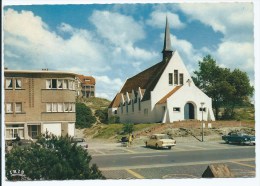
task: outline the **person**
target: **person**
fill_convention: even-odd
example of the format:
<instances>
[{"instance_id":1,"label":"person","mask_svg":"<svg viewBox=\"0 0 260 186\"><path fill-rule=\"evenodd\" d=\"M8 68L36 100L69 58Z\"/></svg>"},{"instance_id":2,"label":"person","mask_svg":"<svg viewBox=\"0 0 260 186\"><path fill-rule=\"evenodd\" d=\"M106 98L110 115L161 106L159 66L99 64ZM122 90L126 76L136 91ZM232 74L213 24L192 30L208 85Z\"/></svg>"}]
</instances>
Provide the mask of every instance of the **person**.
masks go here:
<instances>
[{"instance_id":1,"label":"person","mask_svg":"<svg viewBox=\"0 0 260 186\"><path fill-rule=\"evenodd\" d=\"M20 138L18 134L15 141L18 142L20 141Z\"/></svg>"},{"instance_id":2,"label":"person","mask_svg":"<svg viewBox=\"0 0 260 186\"><path fill-rule=\"evenodd\" d=\"M132 145L133 138L133 134L129 134L128 143L130 144L128 146Z\"/></svg>"}]
</instances>

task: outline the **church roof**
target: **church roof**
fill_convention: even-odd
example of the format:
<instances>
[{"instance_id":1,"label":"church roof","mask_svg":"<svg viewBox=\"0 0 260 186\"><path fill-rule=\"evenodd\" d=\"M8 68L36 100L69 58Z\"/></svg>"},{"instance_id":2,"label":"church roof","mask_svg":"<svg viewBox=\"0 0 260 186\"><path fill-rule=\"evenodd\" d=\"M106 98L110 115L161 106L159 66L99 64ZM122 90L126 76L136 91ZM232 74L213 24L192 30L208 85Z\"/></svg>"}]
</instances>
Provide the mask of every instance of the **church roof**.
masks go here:
<instances>
[{"instance_id":1,"label":"church roof","mask_svg":"<svg viewBox=\"0 0 260 186\"><path fill-rule=\"evenodd\" d=\"M164 44L163 51L162 50L163 54L165 51L171 52L173 51L171 45L170 32L170 28L168 23L168 19L166 16L166 24L165 31Z\"/></svg>"},{"instance_id":2,"label":"church roof","mask_svg":"<svg viewBox=\"0 0 260 186\"><path fill-rule=\"evenodd\" d=\"M180 89L182 86L176 86L175 88L168 93L160 100L155 104L161 104L166 103L167 99Z\"/></svg>"},{"instance_id":3,"label":"church roof","mask_svg":"<svg viewBox=\"0 0 260 186\"><path fill-rule=\"evenodd\" d=\"M119 106L120 104L120 100L121 98L120 93L117 93L117 94L110 104L108 108L114 108Z\"/></svg>"}]
</instances>

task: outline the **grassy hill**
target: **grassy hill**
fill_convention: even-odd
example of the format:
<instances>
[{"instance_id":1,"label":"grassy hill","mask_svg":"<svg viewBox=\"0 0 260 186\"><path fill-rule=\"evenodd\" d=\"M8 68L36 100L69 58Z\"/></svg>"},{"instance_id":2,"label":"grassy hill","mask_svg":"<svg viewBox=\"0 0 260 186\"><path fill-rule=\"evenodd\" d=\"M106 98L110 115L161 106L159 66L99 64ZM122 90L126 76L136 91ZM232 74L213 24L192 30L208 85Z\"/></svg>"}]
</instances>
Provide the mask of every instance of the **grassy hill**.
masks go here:
<instances>
[{"instance_id":1,"label":"grassy hill","mask_svg":"<svg viewBox=\"0 0 260 186\"><path fill-rule=\"evenodd\" d=\"M92 98L78 98L77 101L80 102L84 103L94 111L97 110L109 108L108 107L111 101L107 100L107 99L95 97L90 97Z\"/></svg>"}]
</instances>

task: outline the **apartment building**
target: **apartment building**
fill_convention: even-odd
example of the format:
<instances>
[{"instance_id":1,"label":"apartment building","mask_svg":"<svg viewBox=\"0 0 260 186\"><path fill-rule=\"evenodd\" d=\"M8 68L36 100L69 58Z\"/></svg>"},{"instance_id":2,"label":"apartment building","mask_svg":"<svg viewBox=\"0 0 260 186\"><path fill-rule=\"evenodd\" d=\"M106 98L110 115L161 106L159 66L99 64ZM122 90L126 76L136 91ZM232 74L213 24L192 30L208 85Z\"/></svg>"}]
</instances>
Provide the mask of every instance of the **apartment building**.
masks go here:
<instances>
[{"instance_id":1,"label":"apartment building","mask_svg":"<svg viewBox=\"0 0 260 186\"><path fill-rule=\"evenodd\" d=\"M75 102L76 96L75 86L76 74L68 72L54 71L43 70L41 71L17 70L5 70L4 72L5 102L4 100L5 108L5 139L10 140L15 139L18 134L21 139L35 139L38 135L47 131L58 136L67 135L74 136L76 116L75 111Z\"/></svg>"},{"instance_id":2,"label":"apartment building","mask_svg":"<svg viewBox=\"0 0 260 186\"><path fill-rule=\"evenodd\" d=\"M79 97L84 97L88 98L91 97L95 97L95 86L96 82L94 77L90 76L79 75L77 76L79 89L78 94Z\"/></svg>"}]
</instances>

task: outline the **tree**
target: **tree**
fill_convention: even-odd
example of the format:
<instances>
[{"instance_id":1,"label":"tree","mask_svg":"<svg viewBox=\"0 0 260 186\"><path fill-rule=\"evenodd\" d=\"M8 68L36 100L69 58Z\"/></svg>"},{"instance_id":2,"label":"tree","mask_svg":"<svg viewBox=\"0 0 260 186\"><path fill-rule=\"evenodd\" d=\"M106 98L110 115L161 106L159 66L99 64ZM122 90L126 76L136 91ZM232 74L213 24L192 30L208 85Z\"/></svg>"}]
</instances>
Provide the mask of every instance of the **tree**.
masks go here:
<instances>
[{"instance_id":1,"label":"tree","mask_svg":"<svg viewBox=\"0 0 260 186\"><path fill-rule=\"evenodd\" d=\"M10 171L17 170L22 170L27 178L31 180L72 180L95 179L105 179L105 178L98 169L98 167L94 164L90 167L91 156L89 155L87 151L76 145L76 143L72 143L72 138L68 137L59 137L52 135L49 137L45 135L39 138L36 143L33 144L29 147L14 147L10 152L6 154L6 176L8 180L12 180L11 176Z\"/></svg>"},{"instance_id":2,"label":"tree","mask_svg":"<svg viewBox=\"0 0 260 186\"><path fill-rule=\"evenodd\" d=\"M88 128L92 126L96 121L96 119L93 115L91 109L88 107L83 103L76 103L76 128Z\"/></svg>"},{"instance_id":3,"label":"tree","mask_svg":"<svg viewBox=\"0 0 260 186\"><path fill-rule=\"evenodd\" d=\"M125 132L123 133L130 134L134 131L134 125L132 124L124 124L123 130Z\"/></svg>"},{"instance_id":4,"label":"tree","mask_svg":"<svg viewBox=\"0 0 260 186\"><path fill-rule=\"evenodd\" d=\"M195 84L197 86L203 91L210 97L212 98L212 105L215 112L216 119L221 118L219 117L220 107L224 107L226 111L230 111L234 114L234 106L240 104L250 96L252 95L254 90L252 86L250 86L249 79L246 73L240 71L240 70L236 69L232 72L227 68L222 68L217 65L215 60L209 55L208 55L203 58L203 61L199 61L199 70L194 72L195 76L192 77ZM234 115L232 114L229 116L231 117Z\"/></svg>"},{"instance_id":5,"label":"tree","mask_svg":"<svg viewBox=\"0 0 260 186\"><path fill-rule=\"evenodd\" d=\"M95 116L98 117L99 121L102 123L107 124L108 122L108 109L107 108L105 109L100 109L95 111Z\"/></svg>"}]
</instances>

